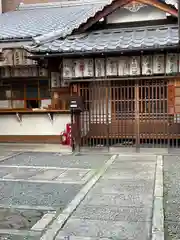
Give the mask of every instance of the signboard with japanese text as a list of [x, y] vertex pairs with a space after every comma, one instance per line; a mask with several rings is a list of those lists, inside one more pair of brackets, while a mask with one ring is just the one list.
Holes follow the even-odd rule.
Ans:
[[63, 59], [63, 78], [71, 79], [72, 78], [91, 78], [96, 77], [94, 78], [109, 77], [118, 77], [137, 76], [142, 75], [146, 76], [153, 75], [171, 75], [175, 73], [179, 72], [180, 67], [178, 66], [179, 62], [180, 55], [174, 53], [162, 54], [147, 55], [137, 56], [122, 56], [110, 57], [104, 58], [106, 57], [91, 59], [86, 58], [76, 59]]

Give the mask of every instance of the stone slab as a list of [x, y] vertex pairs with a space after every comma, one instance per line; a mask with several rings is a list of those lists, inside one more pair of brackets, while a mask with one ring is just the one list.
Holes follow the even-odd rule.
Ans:
[[5, 161], [0, 162], [0, 165], [6, 165], [37, 166], [51, 166], [65, 168], [86, 168], [86, 169], [90, 168], [95, 169], [101, 167], [111, 156], [112, 155], [105, 154], [99, 155], [91, 154], [93, 155], [86, 154], [76, 155], [70, 154], [72, 155], [64, 155], [57, 153], [53, 153], [45, 152], [47, 153], [31, 152], [25, 152], [27, 153], [22, 153], [21, 155], [13, 157]]
[[141, 171], [153, 170], [152, 171], [155, 169], [155, 161], [151, 162], [147, 162], [143, 161], [144, 162], [138, 161], [127, 162], [125, 161], [119, 161], [117, 162], [116, 162], [112, 165], [111, 165], [110, 169], [118, 169], [120, 170], [121, 168], [121, 171], [126, 170], [136, 170], [134, 169]]
[[0, 171], [0, 178], [1, 178], [10, 173], [11, 171], [11, 174], [14, 170], [15, 171], [17, 170], [14, 168], [9, 167], [11, 168], [1, 168]]
[[148, 222], [120, 222], [110, 221], [90, 220], [74, 219], [70, 219], [64, 227], [59, 233], [57, 237], [57, 239], [61, 236], [68, 236], [91, 237], [105, 238], [109, 238], [113, 239], [112, 237], [119, 239], [134, 240], [134, 239], [139, 240], [149, 240], [150, 238], [150, 223]]
[[126, 206], [135, 207], [140, 207], [151, 206], [153, 199], [153, 194], [147, 194], [129, 193], [128, 191], [123, 193], [118, 195], [118, 194], [112, 195], [114, 194], [94, 194], [90, 192], [86, 197], [81, 204], [84, 205], [94, 205], [94, 206], [98, 205], [107, 206], [105, 205], [111, 206], [128, 207]]
[[174, 222], [165, 222], [165, 240], [179, 240], [180, 238], [180, 223]]
[[133, 181], [119, 180], [121, 181], [111, 180], [104, 180], [102, 183], [100, 180], [100, 182], [96, 184], [96, 185], [91, 191], [92, 193], [99, 194], [120, 194], [130, 192], [132, 195], [137, 193], [138, 194], [148, 193], [151, 194], [153, 193], [153, 186], [154, 182], [152, 181], [141, 180]]
[[12, 172], [4, 176], [3, 179], [27, 179], [32, 176], [38, 174], [36, 173], [41, 172], [41, 169], [30, 169], [15, 168]]
[[0, 239], [3, 240], [39, 240], [40, 236], [40, 233], [39, 236], [32, 236], [26, 235], [28, 236], [24, 235], [25, 236], [19, 235], [13, 235], [15, 234], [11, 235], [13, 234], [9, 235], [11, 234], [6, 235], [8, 234], [4, 234], [2, 235], [1, 233], [1, 238]]
[[54, 213], [47, 213], [34, 225], [31, 229], [31, 230], [36, 231], [41, 231], [51, 222], [55, 215], [55, 211]]
[[177, 199], [172, 198], [171, 201], [169, 198], [168, 200], [165, 204], [165, 219], [166, 221], [179, 222], [180, 220], [180, 198], [175, 198]]
[[109, 169], [104, 175], [102, 178], [103, 179], [111, 179], [122, 180], [126, 179], [133, 180], [148, 179], [154, 179], [154, 170], [147, 170], [141, 171], [138, 169], [126, 170], [119, 171], [119, 169]]
[[86, 219], [97, 220], [118, 221], [137, 222], [151, 221], [152, 215], [152, 203], [151, 205], [144, 207], [146, 208], [131, 207], [107, 206], [108, 205], [104, 206], [96, 205], [98, 206], [85, 205], [79, 206], [72, 216], [75, 218]]
[[64, 172], [66, 171], [65, 169], [59, 170], [61, 169], [56, 170], [50, 169], [51, 170], [43, 169], [45, 170], [40, 170], [42, 171], [36, 174], [36, 175], [29, 178], [31, 180], [52, 180], [56, 178]]
[[126, 161], [135, 162], [145, 162], [143, 163], [147, 162], [145, 163], [149, 162], [152, 163], [150, 162], [156, 161], [156, 155], [147, 155], [139, 154], [125, 155], [119, 154], [118, 158], [117, 156], [116, 164], [119, 161], [123, 161], [128, 162]]
[[83, 169], [81, 170], [68, 169], [65, 171], [60, 175], [56, 178], [53, 180], [58, 181], [81, 181], [84, 176], [90, 171], [88, 170]]
[[[99, 240], [99, 238], [93, 237], [86, 237], [72, 236], [59, 236], [54, 240]], [[101, 240], [110, 240], [109, 238], [101, 238]], [[115, 240], [117, 239], [113, 239]], [[114, 240], [112, 239], [111, 240]]]
[[0, 208], [0, 229], [12, 229], [27, 230], [31, 228], [36, 222], [42, 218], [42, 216], [47, 212], [39, 210], [35, 210], [31, 209], [32, 210], [20, 209], [10, 208], [6, 209], [4, 208]]
[[7, 181], [3, 181], [5, 182], [0, 182], [0, 204], [17, 205], [41, 206], [53, 207], [55, 208], [60, 207], [64, 208], [74, 197], [79, 191], [81, 187], [80, 185], [74, 184], [65, 184], [39, 183], [15, 182]]

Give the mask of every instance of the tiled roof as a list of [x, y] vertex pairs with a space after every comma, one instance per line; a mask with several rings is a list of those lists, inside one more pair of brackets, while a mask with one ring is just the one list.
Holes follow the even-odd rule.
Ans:
[[71, 33], [74, 29], [79, 27], [83, 23], [90, 17], [94, 15], [97, 11], [101, 10], [105, 5], [109, 3], [109, 0], [102, 0], [98, 3], [93, 1], [87, 3], [76, 1], [72, 1], [65, 4], [61, 3], [41, 4], [20, 5], [19, 9], [13, 12], [4, 13], [0, 15], [0, 41], [7, 40], [23, 39], [32, 38], [42, 35], [44, 36], [37, 41], [43, 43], [44, 38], [47, 33], [50, 41], [54, 38], [66, 36], [66, 35]]
[[88, 53], [105, 52], [116, 51], [133, 50], [153, 48], [160, 48], [168, 46], [172, 46], [178, 44], [178, 25], [172, 25], [168, 26], [166, 25], [164, 26], [140, 27], [136, 28], [116, 29], [111, 29], [95, 31], [91, 32], [88, 34], [70, 36], [63, 40], [57, 40], [43, 44], [38, 47], [27, 47], [28, 50], [32, 52], [63, 53]]

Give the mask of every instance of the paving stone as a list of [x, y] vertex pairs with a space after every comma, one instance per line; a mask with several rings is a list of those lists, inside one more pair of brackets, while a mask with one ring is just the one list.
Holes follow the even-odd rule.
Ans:
[[64, 172], [66, 171], [64, 169], [60, 170], [61, 169], [55, 170], [48, 169], [50, 170], [45, 169], [43, 170], [35, 175], [35, 176], [30, 177], [29, 179], [32, 180], [52, 180], [56, 178]]
[[119, 171], [119, 169], [111, 169], [107, 171], [102, 178], [103, 179], [114, 179], [121, 180], [126, 179], [133, 180], [148, 179], [154, 179], [154, 170], [144, 171], [139, 171], [139, 169], [135, 170], [137, 169], [127, 170]]
[[31, 228], [37, 221], [41, 219], [46, 212], [46, 211], [35, 210], [31, 209], [31, 210], [18, 209], [10, 208], [6, 209], [4, 208], [0, 208], [0, 229], [27, 229], [27, 230]]
[[42, 170], [40, 169], [31, 169], [15, 168], [12, 172], [8, 174], [3, 177], [5, 179], [27, 179], [32, 176], [36, 174]]
[[7, 151], [0, 149], [0, 160], [4, 158], [6, 158], [19, 153], [18, 151], [16, 152], [10, 151], [12, 150], [8, 151]]
[[148, 222], [128, 222], [108, 221], [92, 220], [74, 219], [70, 219], [59, 234], [58, 233], [57, 239], [61, 236], [70, 236], [89, 237], [98, 237], [99, 239], [104, 237], [108, 238], [113, 239], [112, 237], [119, 239], [134, 240], [134, 239], [139, 240], [149, 240], [150, 238], [150, 223]]
[[79, 184], [65, 184], [37, 183], [31, 183], [23, 182], [25, 183], [17, 182], [12, 182], [7, 181], [3, 182], [0, 182], [0, 189], [1, 187], [0, 195], [0, 204], [19, 205], [39, 206], [62, 207], [62, 208], [68, 204], [74, 197], [77, 194], [81, 187]]
[[96, 186], [90, 191], [93, 193], [98, 194], [96, 193], [107, 194], [119, 194], [117, 195], [124, 193], [131, 193], [132, 195], [136, 193], [140, 194], [147, 193], [153, 193], [153, 189], [154, 181], [146, 180], [148, 181], [142, 180], [133, 181], [119, 180], [120, 181], [114, 180], [104, 180], [102, 183], [100, 180], [100, 182], [96, 184]]
[[[93, 237], [86, 237], [72, 236], [68, 237], [70, 236], [59, 236], [54, 240], [99, 240], [99, 238]], [[101, 240], [111, 240], [109, 239], [114, 240], [119, 240], [116, 238], [101, 238]]]
[[39, 240], [40, 238], [40, 233], [38, 237], [37, 235], [35, 236], [27, 236], [29, 235], [25, 236], [19, 235], [15, 234], [17, 235], [4, 234], [2, 235], [1, 233], [0, 240]]
[[113, 195], [111, 194], [94, 194], [90, 192], [86, 197], [81, 204], [84, 205], [88, 204], [89, 205], [97, 205], [119, 206], [124, 207], [129, 206], [134, 207], [132, 206], [140, 207], [151, 206], [153, 199], [153, 194], [141, 194], [135, 193], [133, 194], [127, 191], [128, 192], [123, 193], [118, 195], [118, 194]]
[[84, 155], [62, 155], [58, 153], [48, 153], [50, 152], [43, 153], [29, 152], [27, 153], [23, 153], [18, 156], [13, 157], [7, 160], [0, 162], [0, 165], [11, 165], [32, 166], [49, 166], [71, 168], [87, 168], [91, 169], [91, 168], [95, 169], [101, 167], [104, 162], [108, 160], [111, 156], [105, 154], [99, 155], [91, 154], [93, 155], [88, 154]]
[[68, 181], [81, 181], [81, 179], [90, 171], [88, 170], [80, 170], [68, 169], [65, 171], [54, 180], [59, 181], [63, 181], [61, 180]]
[[148, 206], [144, 208], [133, 207], [129, 207], [107, 206], [98, 206], [86, 205], [82, 206], [80, 205], [74, 213], [72, 217], [84, 219], [99, 220], [106, 220], [119, 221], [138, 222], [151, 221], [152, 215], [152, 205]]
[[1, 168], [0, 171], [0, 178], [1, 178], [8, 174], [13, 172], [14, 170], [15, 172], [15, 168]]
[[174, 222], [165, 222], [165, 240], [179, 240], [180, 238], [180, 223]]
[[[68, 237], [70, 236], [59, 236], [54, 240], [99, 240], [99, 238], [93, 237], [86, 237], [72, 236]], [[113, 238], [101, 238], [101, 240], [111, 240], [109, 239], [113, 240]], [[114, 238], [114, 240], [119, 240], [116, 238]]]
[[146, 163], [150, 161], [151, 162], [156, 161], [156, 155], [149, 155], [137, 154], [139, 155], [133, 154], [135, 155], [126, 155], [128, 156], [122, 155], [124, 156], [119, 155], [116, 160], [116, 164], [119, 161], [123, 161], [128, 162], [126, 161], [135, 162], [146, 162]]
[[166, 224], [165, 222], [165, 239], [168, 240], [173, 240], [180, 239], [180, 225], [179, 221], [180, 217], [180, 157], [176, 156], [168, 156], [164, 157], [164, 206], [165, 212], [164, 210]]
[[167, 201], [165, 205], [166, 206], [165, 211], [165, 219], [166, 221], [179, 222], [180, 220], [180, 198], [175, 198], [177, 199], [171, 199], [173, 200], [168, 199], [168, 203]]
[[136, 169], [138, 171], [143, 171], [152, 170], [152, 172], [155, 168], [155, 161], [151, 162], [143, 162], [145, 161], [141, 162], [139, 161], [133, 162], [117, 161], [115, 161], [110, 167], [110, 169], [115, 169], [113, 168], [124, 170], [130, 170], [130, 169], [134, 170]]

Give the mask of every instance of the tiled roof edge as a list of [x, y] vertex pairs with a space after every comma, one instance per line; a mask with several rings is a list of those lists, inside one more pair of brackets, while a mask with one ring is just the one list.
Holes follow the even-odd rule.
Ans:
[[[140, 27], [124, 28], [120, 29], [116, 28], [114, 29], [110, 29], [110, 31], [113, 31], [117, 33], [117, 30], [123, 31], [124, 30], [133, 31], [142, 30], [144, 27], [144, 31], [153, 29], [160, 30], [165, 28], [169, 29], [173, 29], [174, 28], [178, 29], [178, 25], [176, 24], [173, 24], [169, 25], [162, 25], [154, 26]], [[43, 45], [41, 46], [45, 49], [40, 51], [39, 46], [38, 46], [31, 44], [33, 45], [27, 45], [23, 47], [29, 52], [34, 53], [41, 53], [39, 52], [43, 53], [43, 52], [48, 54], [50, 52], [51, 52], [51, 51], [48, 46], [43, 47]], [[81, 36], [81, 33], [80, 35], [74, 35], [74, 38], [79, 37], [77, 38], [81, 37], [79, 36], [84, 37], [84, 35]], [[95, 33], [100, 32], [104, 30], [99, 30], [94, 32], [97, 32]], [[92, 34], [92, 33], [93, 32], [89, 33]], [[49, 48], [50, 51], [48, 51]], [[70, 38], [69, 40], [71, 40]], [[72, 52], [71, 50], [70, 52]], [[107, 32], [107, 29], [106, 30]], [[96, 35], [97, 37], [97, 34]], [[63, 43], [63, 40], [62, 41]]]
[[[80, 25], [86, 22], [89, 18], [89, 15], [85, 21], [80, 23], [80, 24], [78, 23], [75, 25], [73, 29], [67, 29], [65, 28], [63, 32], [62, 29], [56, 31], [56, 30], [46, 34], [36, 37], [33, 38], [33, 41], [35, 45], [40, 45], [45, 43], [48, 42], [55, 40], [59, 38], [64, 38], [69, 35], [72, 34], [73, 30], [78, 29]], [[110, 4], [111, 4], [112, 0], [108, 0], [101, 2], [97, 3], [93, 4], [95, 3], [91, 2], [91, 5], [97, 5], [97, 4], [101, 5], [101, 9], [101, 10], [105, 8], [104, 7]], [[99, 12], [100, 10], [100, 9], [98, 10]], [[95, 12], [94, 16], [96, 14]], [[91, 17], [93, 17], [92, 15]]]
[[100, 4], [107, 3], [107, 1], [105, 0], [68, 0], [66, 1], [59, 2], [45, 3], [28, 4], [20, 3], [16, 10], [22, 11], [26, 10], [41, 9], [48, 8], [63, 7], [67, 7], [87, 5]]

